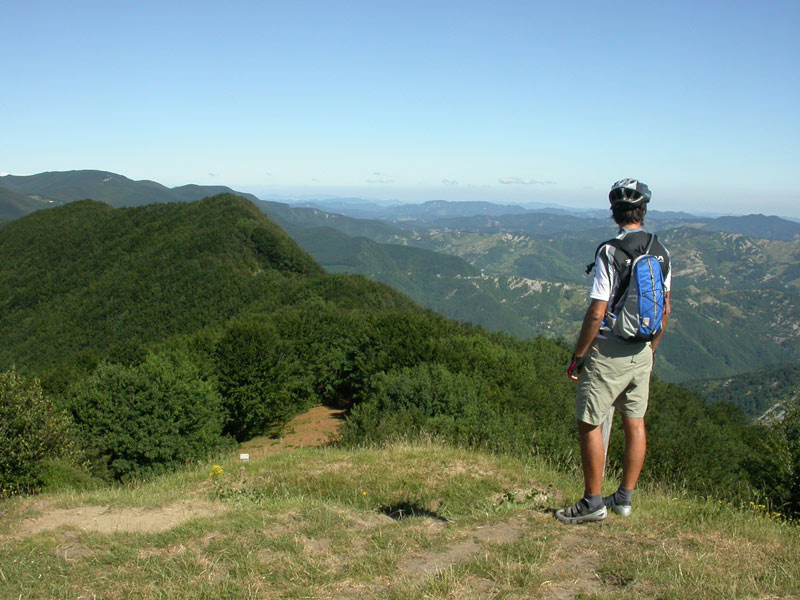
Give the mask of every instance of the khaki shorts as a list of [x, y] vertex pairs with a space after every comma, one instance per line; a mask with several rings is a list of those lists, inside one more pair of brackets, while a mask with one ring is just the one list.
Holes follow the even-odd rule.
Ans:
[[598, 338], [592, 344], [587, 354], [577, 387], [576, 398], [576, 410], [577, 420], [593, 425], [600, 425], [605, 419], [612, 405], [624, 415], [633, 418], [643, 418], [648, 407], [649, 384], [653, 361], [650, 343], [626, 343], [615, 338], [603, 339]]

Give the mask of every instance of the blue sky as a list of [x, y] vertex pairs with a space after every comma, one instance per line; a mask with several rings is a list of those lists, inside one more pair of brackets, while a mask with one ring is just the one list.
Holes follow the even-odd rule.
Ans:
[[27, 174], [53, 170], [100, 169], [174, 186], [189, 183], [227, 185], [265, 197], [345, 196], [414, 202], [436, 199], [541, 202], [603, 207], [610, 183], [624, 177], [639, 177], [653, 188], [653, 209], [701, 212], [762, 213], [800, 217], [800, 2], [379, 2], [11, 2], [0, 4], [2, 74], [0, 93], [0, 173]]

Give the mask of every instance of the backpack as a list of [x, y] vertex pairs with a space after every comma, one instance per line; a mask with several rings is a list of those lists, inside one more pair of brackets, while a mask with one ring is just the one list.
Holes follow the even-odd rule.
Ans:
[[[628, 235], [621, 239], [614, 239], [601, 243], [596, 252], [595, 257], [605, 245], [611, 245], [619, 251], [615, 254], [614, 263], [620, 278], [620, 282], [614, 297], [610, 303], [602, 326], [624, 341], [633, 342], [644, 342], [652, 340], [661, 329], [666, 292], [664, 285], [664, 277], [668, 267], [668, 259], [650, 253], [658, 238], [653, 234], [643, 234], [649, 236], [644, 252], [636, 250], [641, 248], [641, 242], [633, 235]], [[588, 275], [595, 263], [587, 266]]]

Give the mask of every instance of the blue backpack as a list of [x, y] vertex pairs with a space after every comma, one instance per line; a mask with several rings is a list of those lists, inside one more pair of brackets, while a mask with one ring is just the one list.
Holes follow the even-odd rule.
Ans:
[[[621, 239], [615, 239], [605, 242], [598, 247], [596, 254], [608, 243], [620, 251], [615, 254], [614, 262], [620, 277], [620, 283], [613, 299], [609, 304], [603, 326], [619, 338], [629, 342], [644, 342], [652, 340], [661, 329], [666, 293], [664, 285], [664, 278], [668, 268], [668, 259], [665, 251], [658, 256], [650, 251], [657, 240], [655, 234], [643, 234], [649, 236], [644, 252], [638, 252], [634, 249], [641, 246], [632, 233]], [[592, 264], [587, 269], [588, 274], [591, 270]]]

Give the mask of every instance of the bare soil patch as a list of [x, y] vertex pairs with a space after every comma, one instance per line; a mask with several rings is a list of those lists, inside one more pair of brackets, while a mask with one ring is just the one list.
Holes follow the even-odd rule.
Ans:
[[336, 438], [344, 417], [345, 411], [324, 406], [317, 406], [296, 417], [286, 426], [285, 435], [279, 439], [264, 437], [255, 438], [243, 443], [240, 447], [241, 453], [249, 453], [254, 459], [278, 452], [288, 448], [305, 447], [311, 446], [316, 447], [324, 445]]
[[13, 537], [26, 537], [44, 531], [54, 530], [64, 527], [86, 531], [92, 531], [106, 534], [120, 532], [139, 532], [150, 533], [168, 530], [186, 521], [196, 518], [214, 516], [225, 511], [224, 507], [213, 503], [198, 501], [182, 501], [155, 509], [125, 508], [114, 508], [107, 506], [86, 506], [69, 509], [53, 509], [40, 516], [24, 519], [12, 533]]

